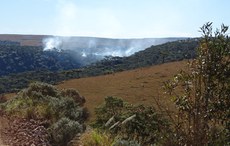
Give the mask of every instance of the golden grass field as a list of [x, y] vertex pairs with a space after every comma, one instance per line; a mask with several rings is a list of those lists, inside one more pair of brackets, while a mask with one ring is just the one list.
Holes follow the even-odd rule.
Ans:
[[156, 106], [156, 100], [158, 100], [161, 104], [170, 109], [173, 109], [171, 101], [168, 97], [164, 97], [163, 92], [164, 92], [162, 88], [163, 82], [171, 78], [182, 69], [186, 67], [186, 61], [182, 61], [180, 62], [174, 62], [157, 65], [151, 67], [141, 68], [133, 70], [127, 71], [106, 75], [101, 76], [84, 78], [76, 79], [66, 81], [56, 86], [60, 89], [67, 88], [73, 88], [79, 91], [80, 94], [86, 98], [86, 103], [85, 105], [88, 109], [90, 113], [90, 120], [95, 118], [94, 114], [94, 110], [98, 105], [102, 104], [105, 97], [108, 96], [114, 96], [123, 98], [126, 101], [134, 104], [138, 104], [151, 105]]

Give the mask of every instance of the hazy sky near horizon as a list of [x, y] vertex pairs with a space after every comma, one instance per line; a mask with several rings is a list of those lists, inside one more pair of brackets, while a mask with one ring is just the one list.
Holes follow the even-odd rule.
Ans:
[[98, 37], [121, 38], [143, 38], [166, 37], [193, 37], [200, 36], [199, 29], [204, 23], [210, 21], [214, 23], [214, 28], [218, 27], [223, 23], [230, 26], [230, 0], [0, 0], [0, 34], [41, 34], [50, 35], [73, 36], [89, 36]]

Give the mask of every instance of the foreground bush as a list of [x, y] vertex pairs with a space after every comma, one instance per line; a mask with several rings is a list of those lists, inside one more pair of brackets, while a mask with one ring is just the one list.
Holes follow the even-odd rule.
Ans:
[[117, 137], [115, 137], [111, 134], [107, 132], [103, 132], [99, 130], [94, 130], [96, 129], [88, 131], [83, 134], [82, 134], [80, 139], [81, 145], [86, 146], [140, 146], [140, 144], [139, 144], [135, 141], [123, 140]]
[[18, 93], [16, 97], [4, 103], [3, 108], [6, 114], [10, 116], [14, 116], [22, 118], [31, 119], [47, 119], [48, 123], [49, 132], [51, 139], [50, 139], [55, 146], [59, 145], [59, 144], [63, 146], [67, 144], [74, 136], [76, 134], [83, 131], [83, 123], [86, 118], [83, 111], [83, 105], [85, 101], [84, 98], [79, 95], [78, 92], [72, 89], [68, 90], [59, 91], [58, 89], [51, 85], [43, 83], [33, 83], [27, 88]]
[[121, 99], [114, 97], [105, 97], [105, 103], [96, 109], [96, 113], [97, 117], [95, 122], [93, 126], [110, 132], [110, 134], [114, 136], [118, 136], [123, 139], [130, 141], [139, 141], [142, 145], [162, 143], [163, 139], [163, 135], [168, 131], [165, 131], [169, 125], [167, 121], [158, 113], [157, 113], [153, 107], [147, 107], [140, 105], [136, 106], [126, 103]]
[[5, 105], [5, 110], [7, 114], [21, 117], [26, 118], [42, 119], [43, 118], [50, 120], [51, 123], [55, 123], [55, 122], [63, 117], [66, 117], [72, 120], [81, 121], [83, 115], [82, 108], [73, 98], [69, 98], [69, 96], [64, 96], [63, 91], [61, 91], [57, 90], [54, 86], [48, 84], [42, 83], [32, 83], [28, 88], [23, 90], [18, 93], [16, 97], [11, 100], [8, 101]]
[[62, 118], [50, 127], [49, 130], [50, 131], [53, 142], [52, 143], [56, 146], [62, 146], [66, 144], [71, 140], [73, 139], [76, 134], [76, 133], [80, 133], [83, 132], [83, 126], [76, 121], [73, 121], [67, 118]]
[[230, 40], [227, 34], [228, 26], [223, 25], [213, 33], [212, 28], [212, 23], [207, 23], [200, 28], [203, 36], [197, 50], [198, 54], [197, 58], [188, 63], [188, 70], [183, 70], [170, 81], [165, 83], [165, 87], [167, 92], [173, 100], [178, 110], [175, 114], [177, 118], [172, 122], [174, 131], [170, 138], [173, 141], [174, 145], [195, 145], [193, 146], [202, 145], [230, 145], [230, 97], [229, 99], [230, 91]]
[[110, 134], [103, 132], [101, 132], [97, 130], [91, 130], [87, 132], [82, 135], [80, 139], [82, 145], [85, 146], [112, 146], [114, 141], [114, 140], [111, 136]]

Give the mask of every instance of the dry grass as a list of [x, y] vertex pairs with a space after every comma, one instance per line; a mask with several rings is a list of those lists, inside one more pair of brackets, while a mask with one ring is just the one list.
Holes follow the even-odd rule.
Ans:
[[114, 141], [114, 139], [107, 133], [102, 133], [96, 130], [89, 130], [91, 131], [87, 131], [81, 135], [80, 140], [81, 145], [84, 146], [112, 146], [112, 145]]
[[167, 63], [150, 67], [137, 69], [118, 73], [108, 75], [93, 77], [68, 80], [56, 86], [59, 88], [74, 88], [78, 90], [81, 95], [85, 96], [86, 100], [86, 106], [89, 110], [91, 116], [90, 120], [94, 120], [94, 110], [98, 105], [102, 104], [105, 97], [108, 96], [115, 96], [123, 98], [126, 101], [135, 104], [156, 105], [156, 97], [160, 97], [159, 102], [167, 107], [172, 110], [173, 106], [170, 99], [163, 97], [162, 82], [167, 80], [173, 77], [178, 71], [186, 66], [186, 61], [181, 62], [175, 62]]
[[[171, 78], [181, 69], [185, 68], [186, 64], [186, 61], [182, 61], [180, 62], [174, 62], [157, 65], [150, 67], [142, 68], [113, 74], [94, 77], [75, 79], [66, 81], [56, 86], [60, 89], [67, 88], [74, 88], [78, 90], [80, 94], [86, 98], [86, 102], [85, 105], [88, 109], [90, 113], [90, 121], [95, 118], [94, 111], [95, 107], [103, 103], [105, 96], [115, 96], [123, 98], [126, 101], [134, 104], [155, 105], [157, 99], [161, 104], [170, 109], [175, 108], [170, 100], [170, 99], [163, 97], [162, 82], [167, 80]], [[5, 94], [8, 100], [11, 97], [15, 96], [15, 92], [10, 94]]]
[[21, 43], [21, 45], [26, 46], [41, 46], [42, 44], [42, 39], [49, 36], [44, 35], [25, 35], [9, 34], [0, 34], [0, 40], [5, 40], [16, 41]]

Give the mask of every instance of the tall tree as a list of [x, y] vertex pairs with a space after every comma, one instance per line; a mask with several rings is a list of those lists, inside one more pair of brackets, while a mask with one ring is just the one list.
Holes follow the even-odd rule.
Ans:
[[213, 33], [212, 27], [212, 23], [209, 22], [201, 27], [202, 37], [199, 47], [197, 49], [197, 58], [188, 63], [188, 68], [186, 71], [182, 71], [169, 82], [165, 82], [165, 86], [168, 92], [173, 99], [178, 109], [175, 131], [178, 145], [192, 145], [196, 146], [201, 145], [224, 145], [229, 144], [230, 116], [230, 45], [230, 41], [227, 34], [228, 26], [223, 25]]

